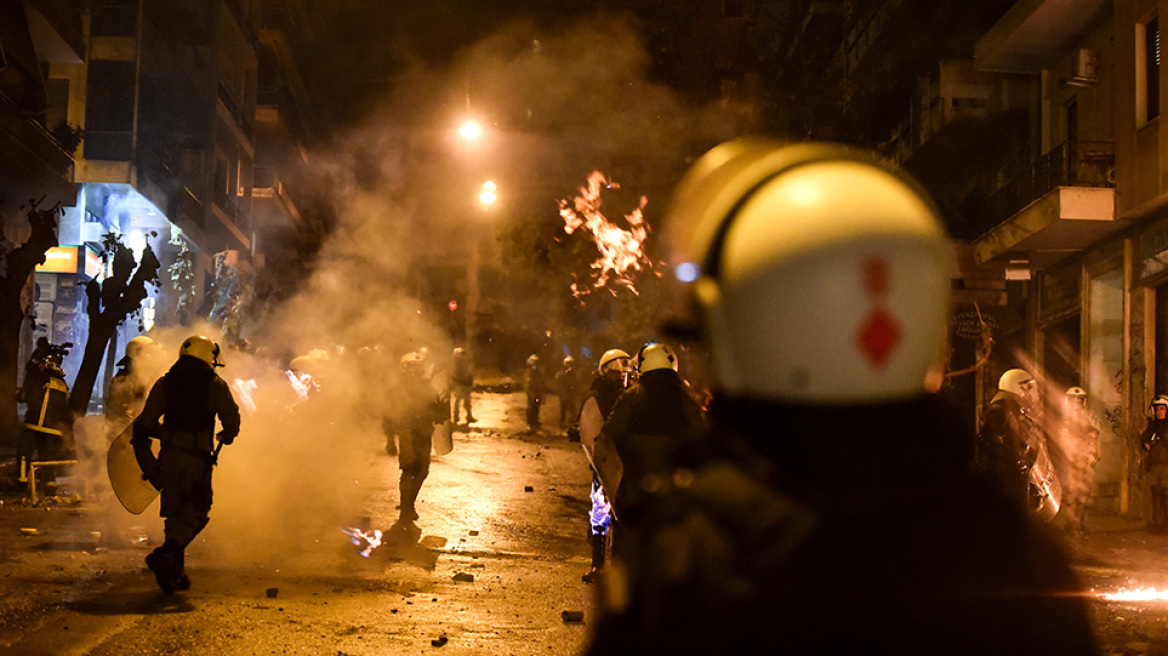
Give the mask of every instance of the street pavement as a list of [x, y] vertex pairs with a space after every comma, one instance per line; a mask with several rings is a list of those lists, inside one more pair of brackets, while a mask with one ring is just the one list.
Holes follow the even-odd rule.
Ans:
[[[554, 655], [580, 654], [595, 616], [594, 588], [580, 581], [589, 564], [586, 514], [590, 477], [582, 452], [554, 428], [533, 434], [523, 428], [523, 394], [475, 394], [477, 423], [456, 434], [454, 452], [435, 459], [419, 500], [420, 519], [412, 526], [395, 525], [398, 471], [379, 431], [308, 423], [303, 416], [276, 431], [275, 443], [245, 433], [224, 454], [216, 479], [216, 499], [210, 525], [188, 551], [187, 568], [193, 582], [191, 590], [165, 596], [142, 561], [162, 537], [156, 504], [139, 517], [128, 514], [84, 468], [62, 479], [63, 489], [79, 494], [30, 507], [19, 489], [0, 494], [0, 655], [320, 654], [346, 656], [424, 653]], [[1102, 653], [1117, 656], [1168, 655], [1168, 602], [1103, 600], [1099, 594], [1151, 586], [1168, 591], [1168, 536], [1149, 534], [1137, 520], [1092, 515], [1086, 538], [1061, 538], [1084, 583]], [[383, 531], [383, 544], [362, 557], [367, 541], [354, 541], [342, 530]], [[312, 445], [330, 444], [329, 450], [314, 450], [292, 440], [307, 422]], [[343, 467], [323, 457], [339, 446], [354, 453]], [[328, 473], [334, 469], [344, 471], [341, 484]], [[554, 401], [544, 415], [554, 416]]]
[[[455, 435], [455, 451], [434, 461], [420, 497], [416, 526], [395, 526], [398, 470], [379, 433], [350, 437], [346, 444], [361, 444], [360, 463], [344, 499], [358, 499], [343, 518], [336, 518], [335, 503], [320, 498], [297, 501], [293, 510], [268, 503], [263, 494], [275, 488], [288, 498], [277, 477], [266, 487], [262, 470], [244, 478], [231, 473], [231, 463], [246, 461], [247, 427], [235, 445], [225, 449], [216, 479], [216, 498], [209, 526], [187, 552], [191, 590], [165, 596], [142, 561], [162, 537], [156, 504], [140, 516], [131, 516], [95, 482], [64, 478], [61, 486], [84, 497], [28, 508], [16, 490], [4, 494], [0, 519], [0, 653], [33, 656], [41, 654], [288, 654], [373, 655], [418, 653], [567, 655], [581, 652], [593, 617], [593, 587], [580, 581], [589, 566], [587, 510], [590, 477], [582, 451], [553, 429], [535, 434], [524, 432], [522, 394], [475, 394], [476, 425]], [[367, 541], [352, 542], [345, 529], [384, 530], [384, 544], [362, 557]], [[297, 487], [310, 487], [320, 472], [310, 469]], [[267, 511], [247, 512], [249, 502]], [[319, 427], [323, 437], [336, 427]]]

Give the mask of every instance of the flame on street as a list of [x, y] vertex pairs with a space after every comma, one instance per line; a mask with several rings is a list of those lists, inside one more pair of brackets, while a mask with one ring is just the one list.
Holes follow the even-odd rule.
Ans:
[[297, 373], [287, 369], [285, 372], [292, 386], [300, 400], [307, 400], [309, 393], [318, 386], [312, 375], [305, 373]]
[[[630, 229], [623, 229], [605, 217], [601, 210], [601, 189], [606, 188], [620, 188], [600, 171], [593, 171], [588, 178], [586, 186], [579, 189], [579, 195], [570, 201], [565, 199], [559, 200], [560, 214], [565, 222], [564, 229], [569, 235], [582, 227], [596, 245], [599, 255], [591, 265], [595, 281], [592, 286], [598, 288], [606, 286], [609, 280], [637, 294], [632, 275], [650, 264], [644, 250], [644, 242], [648, 233], [648, 224], [644, 221], [643, 211], [648, 199], [642, 196], [638, 207], [624, 217]], [[588, 294], [589, 290], [572, 283], [573, 294], [578, 297]]]
[[1099, 598], [1109, 601], [1138, 602], [1161, 602], [1168, 601], [1168, 589], [1160, 590], [1154, 587], [1145, 587], [1129, 590], [1122, 588], [1116, 592], [1106, 593], [1096, 593]]
[[235, 378], [230, 386], [233, 393], [239, 401], [240, 406], [246, 410], [249, 414], [255, 414], [257, 407], [254, 398], [254, 393], [257, 388], [257, 382], [253, 379], [247, 379]]
[[361, 546], [364, 541], [366, 545], [360, 553], [363, 557], [368, 558], [374, 549], [381, 546], [383, 531], [376, 529], [370, 532], [366, 532], [356, 528], [347, 528], [341, 530], [346, 534], [350, 536], [352, 543], [356, 546]]

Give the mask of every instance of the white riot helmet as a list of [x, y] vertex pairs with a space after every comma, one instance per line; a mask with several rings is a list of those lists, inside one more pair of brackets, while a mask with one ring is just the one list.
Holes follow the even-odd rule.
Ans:
[[180, 347], [180, 357], [184, 355], [189, 355], [197, 358], [205, 362], [213, 367], [221, 367], [225, 365], [219, 360], [220, 353], [220, 349], [219, 345], [209, 338], [201, 335], [197, 335], [186, 338]]
[[639, 352], [636, 359], [638, 373], [643, 374], [649, 371], [664, 369], [670, 369], [678, 372], [678, 358], [671, 348], [663, 344], [657, 343], [648, 343]]
[[631, 358], [629, 354], [623, 350], [618, 348], [606, 350], [599, 359], [597, 371], [601, 375], [605, 375], [608, 371], [621, 372], [625, 372]]
[[1027, 371], [1020, 369], [1010, 369], [1003, 373], [999, 379], [998, 386], [999, 390], [1011, 393], [1020, 396], [1026, 396], [1030, 391], [1035, 380], [1033, 376]]
[[811, 144], [784, 147], [774, 142], [743, 140], [720, 145], [701, 158], [678, 187], [671, 210], [673, 226], [690, 232], [689, 248], [676, 258], [678, 279], [691, 283], [721, 389], [728, 394], [815, 404], [866, 402], [907, 398], [924, 393], [926, 376], [941, 354], [949, 308], [951, 253], [935, 206], [911, 180], [863, 152], [837, 145]]
[[156, 346], [155, 341], [150, 337], [143, 335], [139, 335], [129, 340], [126, 345], [125, 352], [125, 356], [134, 359], [145, 356], [149, 350]]
[[418, 352], [409, 352], [400, 357], [399, 364], [402, 369], [407, 371], [416, 370], [420, 370], [425, 359], [423, 354]]

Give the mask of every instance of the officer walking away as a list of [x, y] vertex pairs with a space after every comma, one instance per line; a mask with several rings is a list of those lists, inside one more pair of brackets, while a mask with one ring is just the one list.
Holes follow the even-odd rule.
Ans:
[[[134, 422], [132, 445], [146, 478], [161, 491], [160, 515], [164, 518], [164, 543], [146, 557], [146, 564], [153, 573], [160, 588], [167, 593], [190, 588], [190, 580], [185, 571], [185, 549], [207, 525], [212, 504], [212, 472], [220, 447], [232, 444], [240, 429], [240, 411], [227, 383], [215, 373], [215, 368], [223, 366], [219, 345], [206, 336], [196, 335], [183, 340], [178, 359], [168, 372], [151, 387], [142, 412]], [[160, 444], [158, 459], [153, 456], [150, 439], [157, 439]], [[216, 436], [216, 417], [221, 427]]]
[[669, 492], [679, 471], [690, 472], [707, 458], [704, 440], [706, 427], [702, 408], [690, 394], [685, 383], [678, 373], [679, 363], [675, 351], [665, 344], [651, 343], [644, 346], [635, 357], [638, 380], [620, 395], [608, 416], [603, 429], [604, 437], [613, 441], [623, 466], [623, 475], [613, 501], [620, 530], [633, 529], [639, 518], [656, 497]]
[[1087, 530], [1085, 521], [1090, 497], [1094, 468], [1100, 458], [1099, 439], [1101, 427], [1087, 406], [1088, 394], [1082, 387], [1074, 386], [1067, 389], [1064, 395], [1064, 405], [1052, 444], [1051, 454], [1062, 490], [1062, 502], [1060, 514], [1065, 518], [1065, 527], [1072, 534], [1080, 538], [1086, 535]]
[[453, 400], [453, 420], [455, 424], [459, 423], [462, 410], [465, 410], [467, 424], [473, 423], [477, 421], [472, 412], [471, 402], [474, 380], [473, 368], [470, 356], [463, 347], [456, 347], [453, 352], [452, 396]]
[[545, 373], [540, 359], [537, 354], [532, 354], [526, 359], [524, 377], [524, 390], [526, 397], [526, 420], [529, 430], [533, 432], [537, 431], [541, 428], [540, 412], [544, 396], [547, 390], [547, 383]]
[[[596, 373], [582, 400], [580, 412], [576, 422], [569, 430], [569, 441], [583, 441], [586, 450], [591, 450], [606, 418], [622, 392], [626, 389], [629, 379], [631, 356], [623, 349], [613, 348], [604, 352], [599, 359]], [[589, 571], [582, 576], [582, 582], [589, 583], [595, 581], [606, 562], [611, 545], [613, 514], [611, 504], [590, 462], [592, 477], [589, 515], [591, 555], [591, 565]]]
[[1148, 530], [1153, 533], [1160, 534], [1168, 532], [1168, 442], [1168, 395], [1157, 395], [1153, 401], [1150, 408], [1152, 415], [1140, 437], [1140, 442], [1143, 452], [1141, 467], [1143, 482], [1142, 489], [1147, 493], [1149, 511], [1145, 512], [1148, 522]]
[[675, 259], [677, 275], [691, 293], [693, 316], [680, 324], [703, 336], [714, 378], [710, 416], [713, 457], [687, 475], [675, 475], [671, 491], [644, 508], [633, 538], [602, 578], [602, 603], [591, 654], [696, 654], [757, 652], [765, 630], [765, 652], [787, 654], [1012, 655], [1097, 653], [1081, 587], [1048, 529], [971, 467], [974, 437], [959, 414], [926, 388], [926, 374], [939, 363], [948, 320], [951, 252], [936, 209], [907, 177], [865, 153], [841, 146], [809, 143], [786, 147], [762, 141], [735, 141], [718, 147], [696, 163], [677, 191], [668, 225], [691, 228], [690, 248]]
[[986, 410], [977, 446], [979, 466], [997, 479], [1009, 495], [1033, 511], [1057, 512], [1059, 496], [1052, 487], [1056, 482], [1047, 452], [1045, 434], [1041, 421], [1041, 408], [1037, 382], [1029, 372], [1021, 369], [1009, 369], [1001, 375], [996, 393]]
[[[26, 405], [23, 425], [17, 445], [18, 481], [27, 485], [31, 463], [41, 461], [49, 462], [62, 460], [66, 454], [72, 422], [72, 414], [69, 408], [69, 390], [61, 364], [71, 344], [53, 345], [45, 341], [44, 349], [40, 343], [26, 367], [24, 383], [20, 391], [20, 396]], [[55, 467], [38, 467], [41, 491], [46, 495], [55, 494], [57, 488]]]
[[401, 379], [400, 396], [396, 401], [392, 416], [387, 418], [387, 433], [395, 434], [399, 437], [398, 460], [400, 471], [399, 491], [400, 495], [400, 505], [399, 522], [412, 522], [419, 518], [416, 508], [416, 501], [430, 468], [433, 433], [435, 425], [449, 420], [449, 399], [444, 394], [444, 390], [436, 390], [430, 375], [430, 369], [423, 356], [417, 352], [410, 352], [400, 358]]
[[579, 413], [578, 404], [580, 381], [579, 373], [575, 366], [575, 358], [568, 354], [563, 360], [561, 368], [556, 372], [554, 380], [556, 394], [559, 400], [559, 418], [558, 425], [561, 430], [566, 432], [574, 422]]

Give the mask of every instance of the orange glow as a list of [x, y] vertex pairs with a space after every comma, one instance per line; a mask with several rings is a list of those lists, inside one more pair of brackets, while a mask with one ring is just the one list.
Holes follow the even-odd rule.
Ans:
[[234, 394], [240, 401], [240, 405], [249, 413], [254, 414], [257, 408], [254, 398], [254, 393], [257, 387], [257, 382], [253, 379], [245, 379], [237, 378], [232, 381], [231, 388]]
[[461, 137], [468, 140], [476, 140], [482, 136], [483, 132], [482, 126], [477, 122], [473, 120], [466, 120], [458, 127], [458, 132]]
[[1168, 589], [1160, 590], [1154, 587], [1145, 587], [1131, 590], [1121, 589], [1115, 592], [1109, 593], [1097, 593], [1098, 597], [1105, 600], [1110, 601], [1147, 602], [1163, 602], [1168, 601]]
[[365, 548], [360, 552], [363, 557], [368, 558], [372, 551], [381, 545], [383, 533], [380, 529], [376, 529], [370, 532], [366, 532], [355, 528], [347, 528], [342, 530], [345, 534], [349, 535], [353, 544], [359, 547], [363, 541], [366, 543]]
[[310, 393], [317, 385], [315, 381], [311, 375], [306, 373], [298, 373], [291, 371], [285, 371], [293, 388], [300, 400], [307, 400]]
[[[600, 171], [593, 171], [588, 178], [587, 185], [579, 189], [579, 195], [571, 200], [559, 200], [560, 213], [565, 222], [564, 231], [571, 234], [582, 227], [595, 244], [599, 253], [598, 257], [591, 265], [594, 281], [593, 288], [605, 287], [610, 281], [636, 294], [637, 290], [634, 284], [635, 274], [651, 264], [644, 250], [644, 243], [650, 229], [644, 219], [643, 211], [648, 199], [642, 196], [638, 207], [624, 217], [629, 227], [627, 230], [610, 221], [601, 211], [601, 190], [606, 187], [620, 188]], [[587, 294], [591, 290], [572, 284], [573, 294], [578, 297]], [[610, 290], [615, 296], [616, 290]]]

